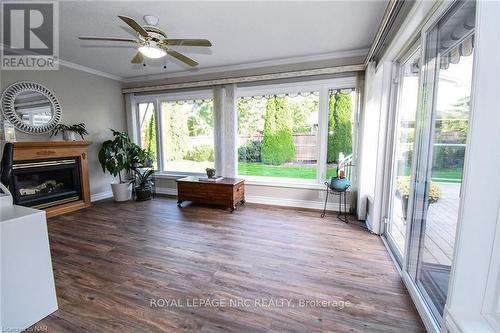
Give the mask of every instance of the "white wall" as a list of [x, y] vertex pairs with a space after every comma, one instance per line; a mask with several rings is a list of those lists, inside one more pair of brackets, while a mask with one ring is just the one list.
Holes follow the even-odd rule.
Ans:
[[[70, 68], [61, 66], [58, 71], [2, 71], [0, 79], [0, 87], [2, 91], [10, 84], [22, 80], [29, 80], [39, 82], [52, 91], [59, 100], [62, 107], [62, 124], [73, 124], [82, 122], [86, 124], [89, 134], [86, 139], [94, 143], [88, 148], [91, 195], [110, 191], [110, 183], [114, 179], [109, 175], [103, 173], [97, 159], [97, 154], [102, 142], [111, 137], [109, 128], [124, 131], [126, 127], [124, 108], [124, 99], [121, 92], [122, 84], [113, 80]], [[30, 135], [16, 131], [17, 141], [36, 141], [51, 140], [50, 134]]]

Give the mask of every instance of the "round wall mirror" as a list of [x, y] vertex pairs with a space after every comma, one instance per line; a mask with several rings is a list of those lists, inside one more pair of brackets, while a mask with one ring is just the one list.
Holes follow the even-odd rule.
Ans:
[[19, 130], [26, 133], [35, 134], [45, 133], [51, 131], [59, 122], [61, 118], [61, 107], [57, 99], [48, 88], [36, 82], [22, 81], [13, 84], [6, 88], [2, 94], [1, 101], [2, 109], [4, 117], [8, 120]]

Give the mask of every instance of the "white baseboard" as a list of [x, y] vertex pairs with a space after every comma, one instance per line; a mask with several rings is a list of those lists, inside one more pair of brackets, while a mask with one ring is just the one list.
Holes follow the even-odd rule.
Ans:
[[[305, 208], [322, 210], [324, 207], [324, 202], [304, 200], [293, 199], [281, 198], [270, 197], [264, 196], [253, 196], [249, 195], [245, 196], [246, 202], [253, 203], [268, 205], [272, 205], [288, 207]], [[332, 211], [339, 211], [339, 203], [328, 202], [327, 206], [327, 210]], [[348, 212], [351, 206], [347, 203], [347, 210]]]
[[177, 194], [177, 189], [175, 188], [164, 188], [156, 187], [156, 193], [161, 194], [169, 195], [173, 195], [176, 196]]
[[[252, 203], [268, 205], [272, 205], [288, 207], [305, 208], [322, 210], [324, 206], [324, 202], [316, 201], [302, 200], [282, 198], [278, 198], [265, 196], [258, 196], [246, 195], [245, 198], [247, 203]], [[177, 195], [177, 188], [164, 188], [156, 187], [156, 193], [170, 195]], [[327, 205], [327, 210], [332, 211], [339, 211], [339, 203], [329, 202]], [[347, 204], [347, 211], [350, 211], [350, 206], [351, 205]]]
[[113, 196], [112, 191], [107, 191], [103, 192], [97, 193], [91, 195], [91, 202], [93, 202], [109, 198]]

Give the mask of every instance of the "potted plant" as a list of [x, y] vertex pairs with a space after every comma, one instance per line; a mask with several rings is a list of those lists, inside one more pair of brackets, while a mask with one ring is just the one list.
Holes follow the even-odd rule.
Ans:
[[151, 169], [142, 170], [133, 168], [135, 175], [134, 179], [130, 182], [135, 186], [135, 192], [137, 197], [137, 201], [143, 201], [151, 199], [152, 193], [152, 188], [153, 184], [152, 177], [155, 171]]
[[[396, 179], [395, 189], [396, 187], [396, 195], [401, 199], [402, 211], [403, 216], [406, 221], [407, 215], [408, 201], [410, 193], [410, 176], [403, 176]], [[438, 202], [441, 197], [441, 191], [438, 185], [431, 181], [430, 186], [428, 193], [428, 205]]]
[[69, 125], [59, 124], [55, 126], [51, 133], [51, 137], [57, 135], [61, 132], [63, 137], [64, 142], [65, 141], [76, 141], [76, 134], [80, 135], [83, 141], [84, 139], [84, 135], [88, 135], [88, 132], [84, 123], [78, 123], [80, 124]]
[[132, 158], [131, 151], [135, 148], [127, 133], [118, 131], [111, 129], [114, 139], [103, 142], [102, 146], [98, 154], [98, 158], [104, 172], [108, 171], [112, 175], [119, 178], [119, 182], [111, 184], [113, 194], [115, 201], [126, 201], [131, 199], [132, 189], [132, 185], [127, 181], [122, 181], [122, 172], [124, 171], [129, 172], [132, 164]]
[[208, 178], [214, 178], [216, 173], [216, 170], [213, 168], [206, 168], [206, 173]]
[[350, 184], [349, 180], [344, 177], [344, 172], [339, 170], [339, 166], [337, 165], [335, 174], [336, 176], [331, 178], [329, 186], [334, 190], [341, 191], [346, 191]]
[[132, 143], [130, 148], [130, 152], [132, 163], [132, 167], [134, 168], [145, 167], [151, 167], [153, 163], [153, 154], [148, 150], [143, 149], [139, 146], [136, 144]]

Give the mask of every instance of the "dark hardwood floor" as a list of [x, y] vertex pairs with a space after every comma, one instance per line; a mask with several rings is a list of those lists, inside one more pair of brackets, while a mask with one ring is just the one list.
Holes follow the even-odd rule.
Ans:
[[[280, 208], [247, 204], [231, 214], [227, 211], [194, 205], [178, 208], [174, 198], [160, 197], [152, 201], [119, 203], [108, 200], [95, 203], [91, 208], [49, 219], [48, 225], [59, 307], [58, 311], [36, 324], [46, 326], [49, 332], [329, 332], [421, 332], [425, 331], [407, 292], [380, 238], [369, 233], [359, 225], [347, 224], [337, 220], [334, 213], [322, 220], [318, 211]], [[304, 300], [330, 301], [322, 306], [304, 306]], [[176, 300], [178, 307], [164, 304], [158, 299]], [[207, 299], [212, 301], [211, 306], [193, 306]], [[152, 299], [160, 307], [151, 306]]]

